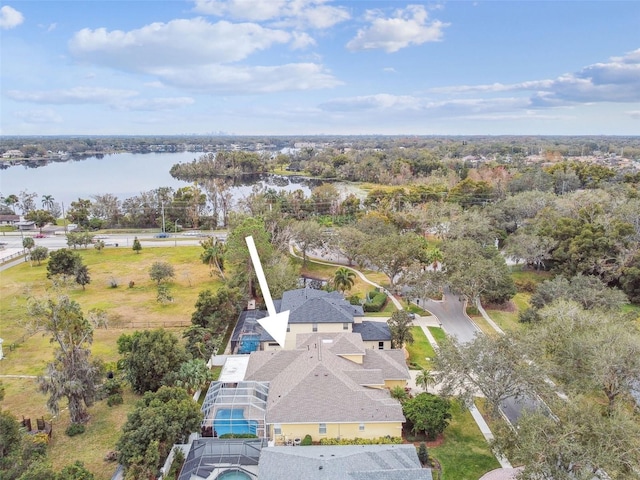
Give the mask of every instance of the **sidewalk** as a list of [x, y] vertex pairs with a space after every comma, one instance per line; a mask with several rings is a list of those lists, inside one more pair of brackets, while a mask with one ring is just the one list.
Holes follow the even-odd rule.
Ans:
[[[421, 327], [433, 349], [436, 351], [440, 348], [428, 328], [428, 327], [433, 326], [441, 328], [441, 325], [436, 317], [432, 315], [429, 317], [417, 317], [413, 324]], [[494, 437], [488, 425], [474, 404], [469, 410], [478, 427], [488, 443], [491, 443]], [[512, 468], [512, 466], [508, 460], [500, 455], [494, 453], [502, 468]], [[413, 387], [415, 387], [415, 378], [419, 372], [417, 371], [410, 371], [412, 374]], [[438, 391], [437, 385], [435, 385], [433, 390]]]

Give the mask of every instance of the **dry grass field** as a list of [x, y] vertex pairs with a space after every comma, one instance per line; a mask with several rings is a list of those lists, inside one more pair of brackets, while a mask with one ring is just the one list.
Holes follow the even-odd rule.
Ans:
[[[144, 248], [139, 255], [129, 249], [78, 250], [91, 275], [91, 282], [84, 290], [75, 284], [66, 293], [80, 304], [85, 314], [92, 308], [102, 308], [108, 313], [109, 327], [94, 330], [93, 356], [105, 362], [115, 362], [118, 358], [116, 341], [122, 333], [129, 333], [136, 329], [164, 327], [173, 331], [180, 337], [182, 329], [188, 325], [199, 292], [205, 288], [216, 289], [219, 283], [216, 277], [210, 277], [208, 266], [202, 264], [199, 258], [201, 247]], [[0, 335], [3, 339], [5, 357], [0, 363], [0, 375], [6, 391], [1, 407], [12, 412], [18, 418], [29, 417], [35, 426], [35, 418], [52, 419], [54, 432], [48, 455], [57, 469], [79, 459], [100, 479], [110, 479], [116, 464], [102, 460], [106, 453], [113, 450], [123, 424], [137, 397], [129, 392], [125, 392], [123, 405], [108, 407], [104, 401], [97, 402], [90, 410], [91, 419], [84, 434], [72, 437], [63, 434], [70, 421], [63, 403], [61, 414], [54, 419], [46, 408], [46, 396], [38, 392], [34, 378], [17, 378], [12, 376], [36, 376], [42, 374], [47, 363], [52, 360], [54, 347], [47, 336], [40, 333], [28, 336], [24, 328], [28, 298], [55, 295], [46, 276], [46, 262], [39, 266], [25, 263], [0, 273]], [[169, 284], [174, 301], [164, 306], [156, 302], [156, 284], [149, 278], [148, 271], [153, 261], [167, 261], [175, 267], [175, 277]], [[119, 283], [118, 288], [110, 288], [113, 279]], [[129, 281], [135, 282], [129, 289]]]

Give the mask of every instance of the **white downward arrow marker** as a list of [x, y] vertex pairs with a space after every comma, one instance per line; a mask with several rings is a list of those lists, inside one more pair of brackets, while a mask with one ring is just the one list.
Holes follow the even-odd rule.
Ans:
[[255, 244], [251, 235], [245, 238], [263, 296], [268, 313], [267, 317], [258, 320], [258, 322], [279, 345], [284, 348], [288, 323], [289, 311], [277, 313], [267, 284], [266, 277], [263, 270]]

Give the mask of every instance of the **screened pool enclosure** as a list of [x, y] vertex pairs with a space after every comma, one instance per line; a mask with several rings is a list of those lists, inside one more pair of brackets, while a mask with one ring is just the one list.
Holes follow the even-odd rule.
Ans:
[[218, 437], [240, 435], [254, 435], [258, 438], [266, 438], [265, 419], [266, 406], [269, 388], [266, 382], [243, 381], [236, 383], [212, 382], [207, 393], [201, 409], [204, 416], [201, 427], [201, 436], [206, 437]]

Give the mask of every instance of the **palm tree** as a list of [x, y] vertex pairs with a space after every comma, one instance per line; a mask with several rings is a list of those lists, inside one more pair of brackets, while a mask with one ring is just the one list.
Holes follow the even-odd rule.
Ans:
[[416, 376], [416, 385], [422, 387], [427, 393], [430, 386], [434, 386], [436, 382], [435, 378], [431, 372], [424, 369], [422, 369], [420, 373]]
[[333, 282], [335, 288], [343, 293], [347, 290], [351, 289], [355, 282], [355, 273], [351, 270], [345, 267], [341, 267], [335, 272]]
[[4, 203], [9, 207], [11, 208], [14, 214], [15, 214], [15, 205], [19, 202], [19, 198], [14, 194], [10, 194], [4, 199]]
[[402, 403], [407, 400], [409, 396], [405, 389], [399, 386], [394, 386], [390, 391], [390, 396], [395, 399]]
[[442, 251], [437, 247], [432, 247], [427, 253], [428, 260], [432, 267], [434, 271], [438, 268], [439, 264], [443, 261], [444, 257]]
[[43, 195], [41, 200], [43, 207], [44, 208], [49, 211], [53, 208], [54, 204], [54, 197], [51, 195]]
[[201, 254], [201, 258], [202, 262], [208, 264], [211, 270], [214, 265], [217, 269], [221, 279], [225, 280], [224, 271], [224, 267], [223, 256], [225, 252], [225, 245], [214, 237], [209, 238], [200, 242], [200, 243], [204, 250]]
[[192, 359], [182, 364], [176, 375], [175, 385], [187, 390], [189, 394], [192, 394], [199, 389], [203, 388], [209, 382], [213, 380], [213, 374], [202, 359]]

